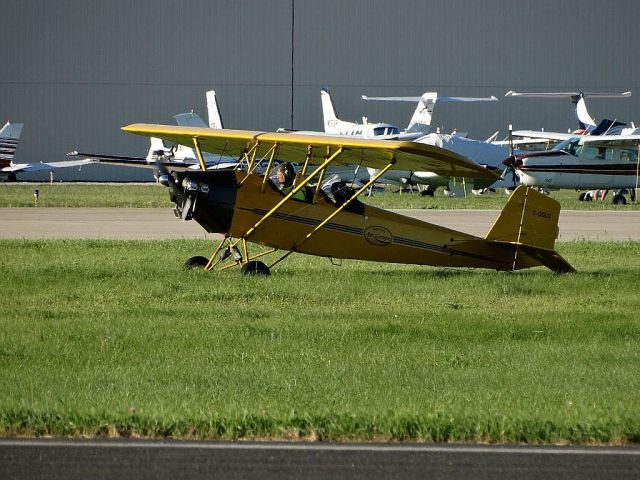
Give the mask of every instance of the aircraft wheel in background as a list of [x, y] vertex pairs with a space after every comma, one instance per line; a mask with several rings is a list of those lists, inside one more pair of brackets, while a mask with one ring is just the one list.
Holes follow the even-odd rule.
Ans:
[[183, 265], [184, 269], [190, 270], [195, 268], [204, 267], [206, 266], [209, 260], [209, 259], [203, 256], [194, 256], [187, 259]]
[[250, 261], [241, 266], [241, 273], [244, 275], [270, 275], [270, 269], [263, 262], [257, 261]]
[[624, 196], [624, 195], [617, 193], [619, 194], [614, 195], [613, 200], [613, 204], [616, 205], [626, 205], [627, 203], [626, 199]]

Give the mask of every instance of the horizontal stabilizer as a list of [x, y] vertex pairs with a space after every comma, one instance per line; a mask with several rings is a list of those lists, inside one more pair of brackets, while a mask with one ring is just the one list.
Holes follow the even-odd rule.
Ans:
[[556, 252], [523, 245], [518, 247], [530, 256], [536, 259], [543, 265], [556, 273], [575, 273], [576, 271], [563, 257]]

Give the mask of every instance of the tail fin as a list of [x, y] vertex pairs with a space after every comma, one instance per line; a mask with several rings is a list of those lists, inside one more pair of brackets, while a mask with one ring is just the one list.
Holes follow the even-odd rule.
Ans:
[[19, 140], [24, 124], [18, 123], [13, 124], [8, 121], [0, 130], [0, 161], [4, 166], [7, 162], [12, 163]]
[[581, 93], [576, 102], [576, 107], [575, 112], [578, 122], [579, 127], [588, 131], [591, 131], [596, 128], [595, 120], [589, 115], [584, 98], [584, 97]]
[[224, 129], [224, 127], [217, 100], [216, 94], [214, 90], [211, 90], [206, 92], [207, 105], [209, 122], [209, 127], [212, 129]]
[[187, 112], [189, 113], [184, 113], [173, 116], [179, 126], [198, 127], [202, 127], [206, 128], [207, 126], [204, 122], [199, 115], [193, 112]]
[[406, 130], [408, 132], [428, 132], [430, 128], [434, 106], [438, 97], [437, 96], [437, 92], [425, 92], [420, 98], [416, 108]]
[[554, 250], [555, 241], [558, 235], [558, 222], [560, 210], [560, 204], [551, 198], [529, 187], [520, 186], [512, 194], [504, 208], [487, 235], [485, 239], [504, 244], [510, 244], [515, 246], [513, 268], [518, 269], [520, 264], [518, 257], [519, 250], [532, 257], [540, 263], [558, 273], [566, 273], [575, 271], [571, 265], [558, 254]]
[[336, 115], [335, 110], [329, 91], [328, 87], [324, 86], [321, 90], [321, 99], [323, 115], [324, 131], [327, 133], [338, 133], [338, 129], [336, 128], [338, 123], [338, 119]]
[[150, 137], [150, 147], [146, 159], [148, 163], [155, 163], [159, 157], [166, 155], [171, 155], [171, 149], [165, 146], [163, 141], [159, 138], [154, 137]]

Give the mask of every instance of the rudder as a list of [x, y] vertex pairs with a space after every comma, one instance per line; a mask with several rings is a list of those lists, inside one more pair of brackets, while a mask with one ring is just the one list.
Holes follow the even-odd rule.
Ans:
[[560, 210], [560, 204], [553, 199], [529, 187], [519, 186], [511, 195], [507, 203], [486, 237], [487, 240], [521, 244], [550, 250], [554, 249], [555, 241], [558, 235], [558, 222]]
[[555, 241], [558, 236], [558, 223], [560, 211], [560, 204], [555, 200], [529, 187], [519, 186], [512, 194], [504, 208], [487, 235], [486, 240], [514, 245], [514, 256], [513, 269], [522, 268], [518, 266], [518, 251], [521, 251], [541, 264], [558, 273], [566, 273], [575, 271], [571, 265], [554, 250]]

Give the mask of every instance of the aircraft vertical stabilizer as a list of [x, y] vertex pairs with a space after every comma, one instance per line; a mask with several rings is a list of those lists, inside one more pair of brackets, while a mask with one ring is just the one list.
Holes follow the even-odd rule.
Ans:
[[209, 127], [213, 129], [223, 129], [224, 127], [219, 108], [215, 91], [211, 90], [206, 92], [207, 105], [209, 122]]
[[24, 124], [18, 123], [13, 124], [8, 121], [0, 130], [0, 161], [3, 167], [12, 163], [22, 130]]
[[410, 121], [406, 130], [408, 132], [428, 132], [430, 128], [434, 106], [437, 99], [437, 92], [425, 92], [418, 102], [416, 109]]
[[198, 127], [202, 127], [206, 128], [207, 126], [205, 122], [201, 118], [199, 115], [193, 112], [187, 112], [189, 113], [184, 113], [173, 116], [179, 126]]
[[596, 128], [595, 120], [589, 115], [584, 98], [585, 97], [581, 95], [576, 103], [576, 107], [575, 111], [578, 122], [580, 128], [590, 131]]
[[517, 262], [518, 250], [521, 250], [557, 273], [575, 272], [570, 264], [554, 251], [554, 244], [559, 232], [558, 225], [560, 206], [558, 202], [530, 187], [520, 186], [514, 191], [504, 208], [487, 235], [486, 240], [514, 245], [514, 267]]
[[493, 240], [512, 243], [524, 244], [552, 250], [558, 234], [558, 222], [560, 210], [560, 203], [530, 187], [523, 187], [515, 190], [501, 213], [495, 222], [487, 236], [487, 240]]
[[327, 87], [322, 87], [321, 92], [321, 99], [323, 115], [324, 129], [325, 133], [338, 133], [337, 124], [338, 124], [338, 120], [332, 100], [329, 91]]

